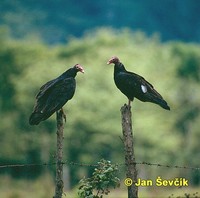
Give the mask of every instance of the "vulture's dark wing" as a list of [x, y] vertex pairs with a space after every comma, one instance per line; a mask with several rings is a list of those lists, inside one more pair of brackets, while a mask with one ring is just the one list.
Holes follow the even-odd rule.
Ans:
[[31, 124], [38, 124], [42, 121], [47, 119], [48, 118], [55, 112], [62, 108], [66, 102], [72, 98], [75, 92], [76, 84], [75, 79], [71, 77], [72, 78], [59, 79], [53, 80], [48, 82], [44, 85], [41, 88], [39, 92], [36, 97], [36, 103], [34, 107], [34, 110], [30, 117], [29, 122]]
[[57, 111], [63, 107], [66, 102], [72, 98], [75, 92], [76, 83], [74, 78], [68, 78], [57, 82], [58, 83], [55, 83], [51, 89], [51, 90], [48, 95], [50, 95], [49, 96], [45, 104], [42, 109], [43, 112], [53, 112]]
[[36, 99], [39, 99], [40, 98], [45, 94], [51, 90], [51, 87], [54, 87], [52, 86], [60, 80], [61, 79], [57, 78], [52, 80], [51, 80], [44, 84], [40, 89], [40, 90], [36, 96]]
[[132, 101], [134, 98], [134, 97], [144, 102], [150, 102], [158, 104], [165, 109], [170, 110], [170, 108], [167, 103], [163, 98], [154, 88], [152, 84], [151, 84], [147, 81], [141, 76], [137, 74], [130, 72], [126, 72], [120, 72], [117, 76], [115, 80], [117, 86], [121, 91], [123, 93]]
[[147, 81], [141, 76], [131, 72], [125, 71], [118, 73], [115, 77], [115, 82], [117, 86], [121, 91], [123, 93], [130, 99], [128, 100], [133, 100], [134, 98], [135, 97], [142, 101], [150, 101], [154, 96], [158, 98], [162, 99], [162, 97], [154, 88], [152, 84], [151, 84]]
[[150, 93], [160, 98], [162, 98], [162, 97], [154, 88], [152, 84], [147, 81], [141, 76], [135, 73], [131, 72], [127, 72], [127, 76], [128, 75], [132, 76], [132, 79], [131, 77], [127, 78], [131, 81], [128, 83], [135, 83], [136, 89], [138, 93], [139, 94], [141, 95], [142, 93], [142, 95], [146, 93], [147, 93], [151, 94]]

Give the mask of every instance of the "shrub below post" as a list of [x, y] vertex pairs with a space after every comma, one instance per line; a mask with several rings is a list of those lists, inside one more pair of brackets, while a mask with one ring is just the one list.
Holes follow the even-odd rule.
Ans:
[[56, 181], [55, 194], [54, 198], [61, 198], [63, 193], [63, 189], [64, 185], [63, 180], [63, 143], [64, 135], [63, 137], [64, 127], [64, 120], [63, 122], [64, 115], [63, 110], [61, 110], [56, 112], [57, 130], [57, 143], [56, 160]]
[[138, 188], [135, 184], [137, 181], [137, 173], [135, 157], [134, 152], [134, 145], [132, 127], [132, 121], [131, 116], [132, 118], [131, 111], [131, 107], [125, 104], [125, 105], [121, 107], [122, 125], [123, 138], [125, 157], [126, 173], [126, 177], [131, 179], [132, 180], [132, 184], [129, 186], [128, 187], [128, 198], [137, 198], [138, 196]]

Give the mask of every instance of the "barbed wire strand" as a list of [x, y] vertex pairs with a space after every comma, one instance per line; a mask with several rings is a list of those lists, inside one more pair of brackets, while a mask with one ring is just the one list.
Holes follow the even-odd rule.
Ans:
[[[198, 170], [199, 172], [200, 168], [200, 167], [181, 166], [175, 165], [164, 165], [159, 163], [141, 162], [137, 162], [134, 164], [139, 165], [143, 165], [159, 167], [172, 168], [183, 169]], [[42, 163], [38, 164], [34, 163], [26, 164], [0, 164], [0, 169], [7, 168], [27, 167], [40, 166], [49, 166], [56, 165], [56, 162], [52, 162], [50, 163]], [[97, 167], [100, 165], [98, 164], [90, 164], [75, 162], [69, 162], [65, 161], [64, 160], [63, 165], [78, 166], [93, 167]], [[116, 164], [119, 166], [124, 166], [127, 164], [123, 163], [113, 163]]]

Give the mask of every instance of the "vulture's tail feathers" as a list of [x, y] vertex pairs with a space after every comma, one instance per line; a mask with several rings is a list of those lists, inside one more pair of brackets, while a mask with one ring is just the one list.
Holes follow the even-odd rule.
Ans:
[[30, 117], [29, 120], [29, 124], [32, 125], [37, 125], [43, 120], [43, 116], [45, 116], [41, 113], [39, 112], [33, 112]]
[[170, 108], [165, 100], [161, 98], [155, 97], [153, 98], [153, 102], [159, 105], [163, 108], [167, 110], [170, 110]]

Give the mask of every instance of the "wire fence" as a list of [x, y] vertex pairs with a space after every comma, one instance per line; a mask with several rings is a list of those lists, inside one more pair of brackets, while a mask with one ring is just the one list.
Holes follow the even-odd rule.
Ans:
[[[170, 168], [183, 169], [187, 169], [200, 171], [200, 167], [181, 166], [177, 165], [166, 165], [158, 163], [142, 162], [137, 162], [134, 164], [139, 165], [144, 165], [158, 167]], [[27, 167], [42, 166], [52, 166], [56, 165], [56, 162], [51, 162], [49, 163], [38, 163], [16, 164], [0, 164], [0, 169], [7, 168]], [[76, 166], [94, 167], [98, 167], [100, 165], [96, 163], [92, 164], [83, 163], [75, 162], [69, 162], [66, 161], [62, 162], [63, 165]], [[123, 163], [113, 163], [119, 166], [124, 166], [127, 164]]]

